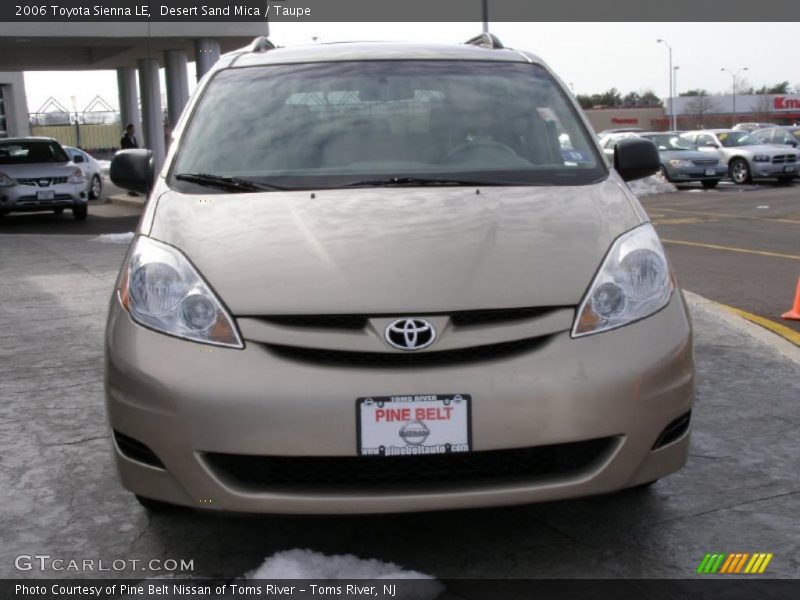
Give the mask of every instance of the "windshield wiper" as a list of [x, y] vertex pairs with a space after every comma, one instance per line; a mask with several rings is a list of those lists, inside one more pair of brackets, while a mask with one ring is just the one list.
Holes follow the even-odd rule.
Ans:
[[478, 181], [472, 180], [465, 180], [450, 178], [432, 178], [410, 177], [391, 177], [383, 179], [363, 180], [347, 183], [336, 187], [380, 187], [403, 186], [489, 186], [516, 185], [511, 183]]
[[204, 186], [244, 193], [258, 191], [281, 190], [287, 190], [288, 188], [273, 184], [257, 182], [252, 180], [236, 177], [230, 177], [201, 173], [180, 173], [175, 176], [176, 179]]

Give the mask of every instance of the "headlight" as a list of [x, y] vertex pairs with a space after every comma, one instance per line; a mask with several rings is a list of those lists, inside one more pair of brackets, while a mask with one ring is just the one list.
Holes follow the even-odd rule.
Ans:
[[752, 158], [754, 162], [769, 162], [772, 158], [766, 155], [756, 155]]
[[0, 172], [0, 187], [10, 187], [16, 185], [16, 181], [12, 178], [4, 173]]
[[184, 255], [175, 248], [146, 237], [138, 237], [134, 243], [127, 263], [124, 267], [118, 292], [122, 304], [129, 312], [134, 321], [149, 328], [170, 335], [202, 343], [237, 348], [245, 347], [236, 326], [228, 311]]
[[589, 288], [579, 308], [572, 332], [574, 338], [610, 330], [650, 316], [668, 304], [674, 285], [663, 248], [652, 225], [647, 223], [618, 237], [606, 256], [598, 273]]
[[68, 180], [69, 183], [74, 184], [86, 183], [86, 178], [84, 173], [79, 169], [75, 169], [71, 174]]
[[684, 168], [687, 167], [691, 167], [695, 165], [690, 161], [678, 159], [672, 159], [674, 160], [669, 160], [669, 164], [674, 167]]

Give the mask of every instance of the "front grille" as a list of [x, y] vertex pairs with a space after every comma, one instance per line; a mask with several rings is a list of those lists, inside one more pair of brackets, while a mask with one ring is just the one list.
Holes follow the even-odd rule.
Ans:
[[692, 163], [696, 166], [714, 166], [718, 164], [719, 160], [717, 159], [701, 159], [697, 160], [693, 160]]
[[17, 182], [23, 185], [41, 187], [49, 187], [52, 185], [67, 183], [68, 178], [64, 176], [65, 177], [52, 177], [30, 178], [17, 178]]
[[280, 357], [292, 360], [314, 364], [353, 367], [394, 368], [414, 368], [459, 365], [509, 358], [538, 348], [545, 344], [549, 335], [536, 338], [519, 340], [495, 344], [440, 351], [416, 352], [356, 352], [267, 344], [263, 345], [269, 350]]
[[425, 317], [438, 316], [449, 316], [453, 325], [460, 327], [502, 323], [535, 318], [565, 307], [523, 307], [525, 308], [495, 309], [457, 311], [450, 313], [415, 313], [411, 312], [404, 315], [392, 314], [344, 314], [314, 315], [272, 315], [256, 317], [262, 320], [284, 326], [302, 328], [321, 328], [359, 330], [365, 328], [370, 318], [401, 318], [405, 316]]
[[795, 163], [798, 158], [794, 155], [777, 155], [772, 158], [772, 163], [774, 164]]
[[530, 480], [547, 477], [562, 477], [577, 474], [606, 456], [614, 444], [615, 438], [610, 437], [578, 442], [516, 449], [444, 454], [382, 457], [306, 457], [258, 456], [212, 453], [205, 454], [206, 463], [220, 478], [235, 485], [251, 488], [273, 489], [282, 487], [324, 489], [338, 489], [365, 486], [379, 486], [383, 489], [424, 483], [430, 490], [434, 485], [492, 483]]

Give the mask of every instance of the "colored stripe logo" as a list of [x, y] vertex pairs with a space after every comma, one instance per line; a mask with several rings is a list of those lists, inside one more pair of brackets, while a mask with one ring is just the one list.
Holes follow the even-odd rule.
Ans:
[[697, 574], [759, 574], [764, 573], [769, 563], [773, 557], [773, 553], [707, 553], [702, 560], [697, 569]]

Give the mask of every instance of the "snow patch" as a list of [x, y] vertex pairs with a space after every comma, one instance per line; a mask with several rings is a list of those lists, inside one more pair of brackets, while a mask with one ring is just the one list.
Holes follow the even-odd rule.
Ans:
[[666, 193], [677, 192], [677, 188], [675, 186], [659, 175], [655, 175], [644, 178], [628, 182], [628, 186], [635, 195], [640, 198], [647, 196]]
[[402, 589], [398, 586], [396, 598], [403, 600], [433, 600], [444, 591], [444, 586], [430, 576], [419, 572], [406, 570], [396, 564], [384, 562], [376, 559], [361, 559], [353, 555], [326, 555], [306, 549], [294, 549], [280, 552], [267, 558], [261, 566], [246, 575], [246, 579], [347, 579], [418, 580], [415, 585]]
[[102, 234], [89, 240], [91, 242], [96, 242], [116, 244], [130, 244], [134, 237], [134, 232], [126, 232], [128, 233], [114, 234]]

